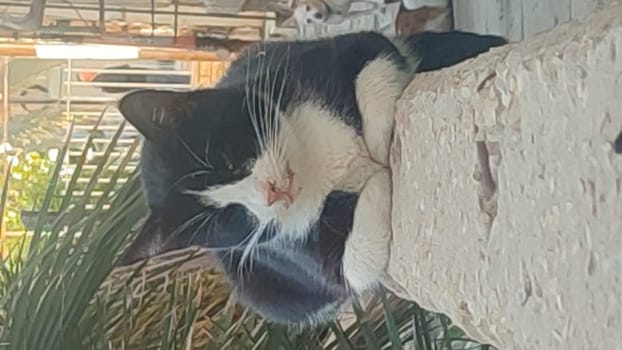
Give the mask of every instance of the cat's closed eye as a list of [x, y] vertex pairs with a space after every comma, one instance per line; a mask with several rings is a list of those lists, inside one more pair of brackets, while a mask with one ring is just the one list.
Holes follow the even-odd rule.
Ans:
[[242, 163], [234, 163], [229, 156], [223, 155], [222, 162], [223, 166], [223, 170], [227, 173], [236, 177], [241, 177], [246, 175], [251, 172], [253, 162], [249, 160]]

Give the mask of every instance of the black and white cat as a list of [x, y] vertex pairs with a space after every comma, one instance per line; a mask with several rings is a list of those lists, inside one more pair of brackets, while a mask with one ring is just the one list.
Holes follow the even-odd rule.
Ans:
[[415, 73], [440, 69], [455, 64], [507, 42], [502, 38], [454, 31], [447, 33], [422, 33], [400, 40], [391, 40], [377, 33], [365, 32], [312, 41], [276, 42], [264, 43], [251, 47], [231, 65], [226, 75], [214, 88], [186, 92], [145, 90], [129, 93], [119, 103], [120, 112], [144, 135], [141, 169], [150, 215], [136, 239], [121, 258], [119, 264], [123, 265], [170, 250], [196, 245], [214, 249], [240, 301], [271, 321], [292, 324], [309, 324], [333, 318], [350, 297], [375, 287], [383, 274], [389, 255], [391, 187], [389, 167], [389, 147], [392, 135], [395, 103]]

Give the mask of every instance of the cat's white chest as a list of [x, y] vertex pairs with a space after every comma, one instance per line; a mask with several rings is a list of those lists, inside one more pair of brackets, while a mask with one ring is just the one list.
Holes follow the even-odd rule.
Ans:
[[292, 164], [305, 172], [301, 174], [312, 189], [321, 191], [348, 190], [356, 191], [360, 189], [373, 170], [381, 167], [372, 160], [362, 137], [358, 135], [354, 129], [320, 106], [313, 104], [308, 104], [299, 107], [292, 115], [292, 127], [298, 139], [291, 144], [294, 149], [290, 155]]

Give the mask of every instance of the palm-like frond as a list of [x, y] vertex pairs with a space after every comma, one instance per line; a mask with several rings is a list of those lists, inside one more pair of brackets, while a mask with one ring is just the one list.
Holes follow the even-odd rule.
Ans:
[[[229, 291], [225, 280], [214, 264], [209, 251], [195, 249], [173, 252], [133, 266], [113, 270], [114, 260], [133, 236], [146, 212], [137, 173], [124, 170], [138, 144], [132, 145], [124, 159], [112, 159], [111, 154], [122, 130], [123, 124], [113, 138], [86, 186], [80, 189], [82, 198], [72, 197], [79, 185], [76, 173], [67, 182], [58, 212], [50, 213], [50, 204], [60, 183], [63, 161], [69, 148], [69, 137], [60, 153], [32, 235], [19, 241], [0, 265], [0, 348], [20, 350], [91, 349], [241, 349], [257, 350], [320, 349], [456, 349], [467, 346], [463, 334], [444, 317], [426, 312], [414, 303], [402, 300], [382, 292], [363, 302], [355, 302], [349, 315], [345, 313], [342, 320], [316, 329], [302, 330], [270, 324], [237, 304]], [[96, 181], [112, 161], [118, 166], [115, 172], [105, 174], [111, 181], [101, 188]], [[85, 162], [90, 137], [78, 162]], [[104, 194], [96, 200], [91, 195], [96, 188]], [[117, 180], [127, 175], [130, 180], [120, 186]], [[46, 224], [51, 213], [55, 218], [50, 225]], [[82, 172], [79, 163], [73, 171]], [[3, 194], [10, 184], [5, 182]]]

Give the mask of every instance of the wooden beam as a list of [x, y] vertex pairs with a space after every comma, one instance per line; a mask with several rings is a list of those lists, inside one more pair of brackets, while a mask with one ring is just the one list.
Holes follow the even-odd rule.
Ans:
[[[140, 51], [139, 56], [140, 59], [167, 60], [188, 61], [228, 61], [235, 58], [235, 54], [232, 54], [228, 57], [224, 58], [211, 51], [185, 49], [146, 47], [139, 47]], [[36, 53], [34, 43], [0, 43], [0, 56], [17, 57], [36, 57]]]
[[34, 45], [30, 44], [16, 43], [0, 43], [0, 56], [19, 57], [36, 57], [36, 53], [35, 50]]
[[148, 48], [142, 47], [139, 54], [140, 59], [166, 60], [187, 61], [220, 61], [233, 59], [233, 55], [224, 59], [213, 52], [209, 51], [192, 50], [174, 49]]

